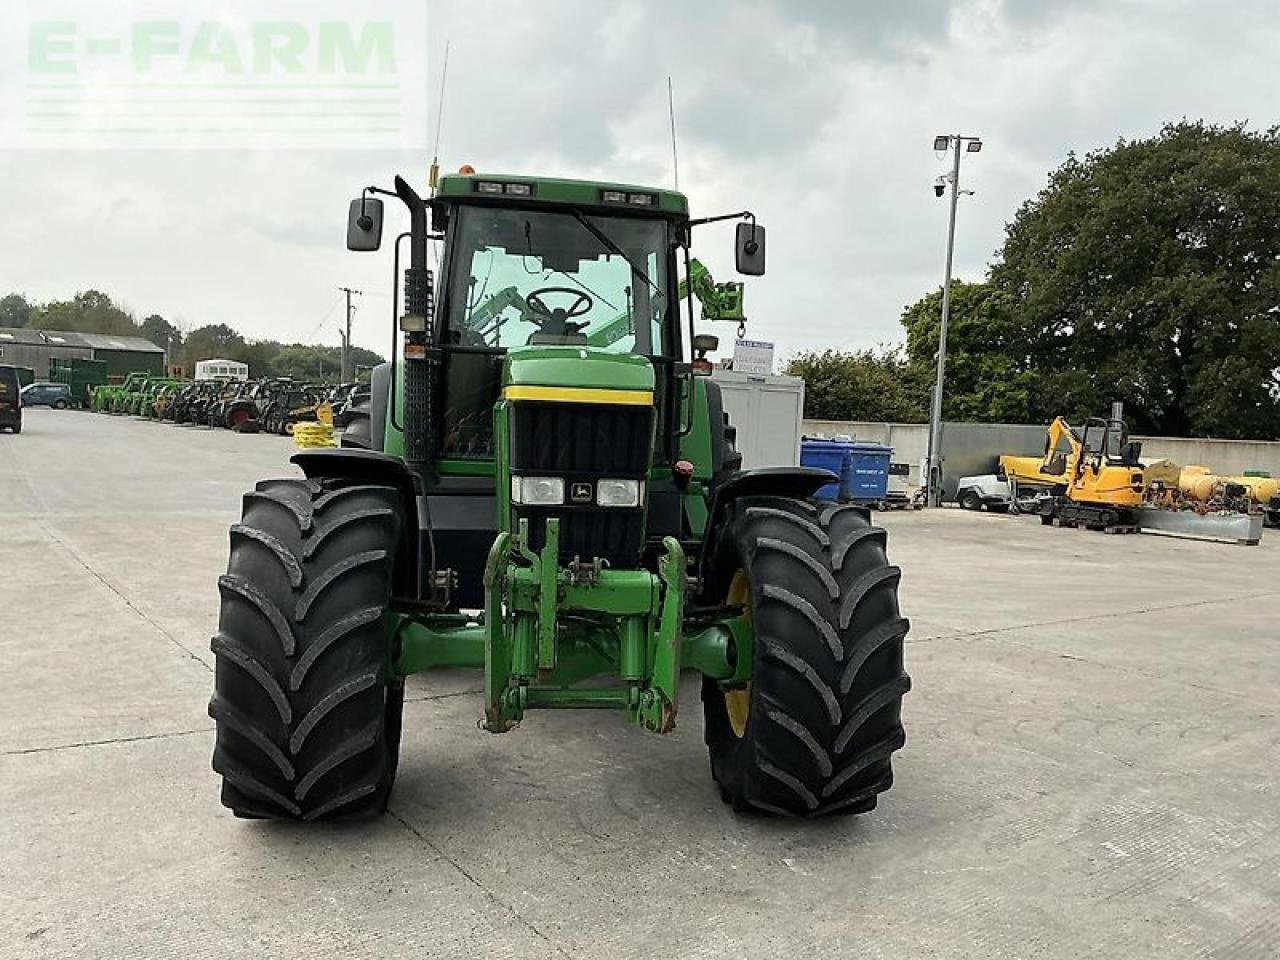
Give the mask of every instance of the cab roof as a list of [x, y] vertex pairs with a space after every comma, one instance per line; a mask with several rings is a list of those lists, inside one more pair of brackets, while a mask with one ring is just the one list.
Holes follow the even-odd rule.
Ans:
[[666, 189], [619, 183], [495, 173], [444, 174], [438, 179], [436, 199], [498, 201], [527, 203], [566, 204], [617, 209], [634, 213], [657, 213], [688, 217], [688, 203], [685, 194]]

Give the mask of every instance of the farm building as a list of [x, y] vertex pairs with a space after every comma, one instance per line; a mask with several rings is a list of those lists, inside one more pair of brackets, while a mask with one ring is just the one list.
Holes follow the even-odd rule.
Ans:
[[133, 371], [160, 374], [165, 373], [165, 355], [162, 349], [143, 337], [6, 327], [0, 329], [0, 363], [33, 368], [37, 379], [48, 379], [50, 360], [80, 358], [106, 361], [108, 378], [119, 378]]

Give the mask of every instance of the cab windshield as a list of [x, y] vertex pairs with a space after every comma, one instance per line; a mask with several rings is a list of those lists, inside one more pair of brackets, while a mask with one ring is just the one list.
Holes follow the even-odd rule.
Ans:
[[502, 349], [528, 345], [581, 345], [653, 356], [674, 353], [668, 339], [668, 227], [665, 221], [602, 216], [576, 211], [538, 212], [463, 206], [451, 249], [451, 293], [446, 341], [459, 346]]

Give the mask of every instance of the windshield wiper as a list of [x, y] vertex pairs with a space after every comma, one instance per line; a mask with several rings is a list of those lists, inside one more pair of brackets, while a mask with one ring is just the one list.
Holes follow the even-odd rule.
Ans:
[[[597, 293], [584, 283], [570, 274], [563, 271], [548, 268], [543, 277], [544, 281], [552, 273], [557, 273], [588, 293], [595, 299], [602, 302], [611, 309], [617, 309], [614, 305]], [[525, 220], [524, 230], [527, 252], [526, 257], [538, 259], [533, 252], [531, 234], [531, 221]], [[527, 273], [536, 275], [537, 271], [529, 271], [526, 265], [525, 269]], [[524, 257], [522, 257], [522, 266], [524, 263]]]
[[614, 240], [588, 220], [577, 208], [570, 210], [573, 217], [599, 241], [609, 252], [621, 257], [630, 267], [653, 291], [661, 296], [662, 292], [642, 268], [635, 263], [618, 245]]

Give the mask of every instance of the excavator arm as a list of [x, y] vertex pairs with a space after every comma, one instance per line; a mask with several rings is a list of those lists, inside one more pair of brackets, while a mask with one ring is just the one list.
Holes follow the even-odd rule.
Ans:
[[1017, 484], [1054, 487], [1068, 484], [1076, 475], [1084, 448], [1080, 437], [1065, 419], [1058, 417], [1047, 427], [1045, 452], [1043, 457], [1003, 455], [999, 458], [1000, 469], [1005, 478]]

